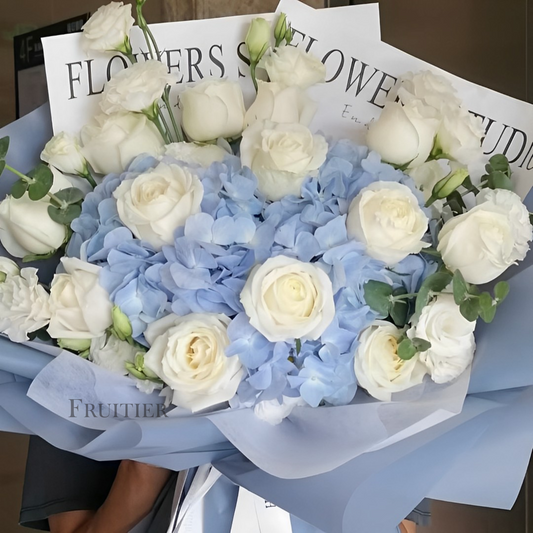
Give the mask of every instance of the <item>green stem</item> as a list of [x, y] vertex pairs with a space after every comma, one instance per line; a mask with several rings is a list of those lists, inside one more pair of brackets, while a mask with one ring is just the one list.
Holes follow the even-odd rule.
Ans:
[[[35, 183], [35, 180], [11, 167], [11, 166], [6, 163], [5, 168], [13, 173], [22, 179], [22, 180], [31, 185], [31, 184]], [[47, 195], [51, 200], [57, 204], [57, 207], [63, 208], [69, 205], [62, 201], [56, 196], [52, 193], [48, 191]]]
[[136, 13], [137, 11], [137, 18], [138, 24], [142, 31], [146, 42], [148, 47], [149, 52], [151, 59], [154, 59], [154, 54], [151, 43], [149, 34], [148, 34], [146, 21], [143, 16], [142, 11], [142, 5], [137, 4]]
[[170, 128], [164, 115], [164, 114], [160, 108], [158, 106], [158, 115], [163, 126], [165, 130], [167, 138], [170, 143], [174, 142], [173, 141]]
[[176, 137], [178, 142], [184, 142], [184, 136], [182, 130], [180, 126], [177, 122], [171, 107], [169, 97], [166, 89], [162, 98], [167, 108], [174, 130]]
[[256, 76], [256, 63], [252, 62], [251, 61], [250, 67], [250, 71], [252, 79], [256, 93], [258, 92], [258, 86]]
[[164, 127], [163, 126], [160, 119], [160, 114], [157, 115], [153, 117], [147, 115], [150, 120], [154, 123], [162, 137], [165, 143], [168, 144], [172, 141], [168, 139], [168, 134]]
[[396, 302], [396, 301], [400, 301], [406, 299], [418, 297], [416, 296], [419, 294], [415, 293], [411, 293], [409, 294], [404, 294], [395, 296], [391, 296], [391, 301]]
[[79, 176], [82, 178], [87, 180], [90, 184], [93, 189], [97, 186], [97, 184], [93, 177], [88, 169], [86, 169], [84, 173], [80, 173]]

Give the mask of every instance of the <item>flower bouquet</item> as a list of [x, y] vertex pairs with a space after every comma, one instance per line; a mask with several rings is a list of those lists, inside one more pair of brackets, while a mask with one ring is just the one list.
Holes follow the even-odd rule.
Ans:
[[[522, 313], [512, 296], [528, 270], [518, 273], [510, 267], [525, 259], [533, 233], [528, 210], [513, 189], [513, 168], [503, 153], [484, 160], [482, 119], [469, 112], [449, 80], [430, 71], [406, 73], [390, 92], [379, 117], [368, 124], [365, 145], [313, 127], [313, 119], [322, 102], [312, 99], [312, 88], [327, 81], [326, 65], [310, 52], [293, 45], [294, 31], [283, 12], [271, 23], [263, 18], [253, 18], [244, 41], [255, 98], [247, 107], [239, 80], [206, 78], [195, 84], [181, 84], [177, 102], [171, 91], [180, 81], [161, 60], [162, 52], [142, 14], [143, 1], [137, 1], [137, 20], [146, 45], [137, 52], [130, 43], [131, 7], [114, 2], [99, 9], [83, 28], [82, 42], [87, 54], [117, 54], [126, 67], [112, 76], [99, 97], [100, 112], [76, 134], [58, 131], [43, 147], [40, 164], [30, 171], [12, 164], [8, 135], [0, 139], [0, 166], [11, 189], [0, 205], [0, 240], [7, 253], [0, 261], [0, 332], [20, 346], [19, 359], [36, 363], [32, 369], [15, 370], [8, 353], [14, 347], [4, 340], [0, 367], [34, 382], [18, 381], [9, 393], [26, 399], [24, 412], [3, 401], [12, 429], [34, 431], [57, 446], [100, 459], [134, 458], [177, 469], [215, 461], [224, 474], [328, 532], [341, 531], [354, 522], [381, 532], [405, 516], [438, 480], [478, 442], [504, 410], [526, 400], [516, 391], [503, 398], [467, 398], [467, 393], [500, 389], [472, 388], [469, 374], [479, 358], [492, 364], [494, 336], [513, 342], [504, 317]], [[429, 469], [385, 517], [375, 518], [359, 508], [373, 497], [355, 498], [370, 483], [395, 473], [447, 445], [439, 473]], [[344, 504], [334, 517], [318, 516], [309, 502], [320, 501], [325, 487]], [[50, 260], [58, 268], [49, 284], [30, 263]], [[461, 447], [448, 446], [459, 431], [467, 432]], [[54, 422], [46, 429], [33, 413]], [[482, 349], [475, 353], [478, 322]], [[528, 348], [515, 338], [518, 356]], [[56, 356], [49, 361], [34, 350]], [[335, 514], [325, 501], [316, 504]], [[514, 387], [533, 384], [530, 377]]]

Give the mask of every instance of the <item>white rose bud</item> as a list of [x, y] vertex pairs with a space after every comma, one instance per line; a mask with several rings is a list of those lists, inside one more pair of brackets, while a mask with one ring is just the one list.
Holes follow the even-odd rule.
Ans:
[[127, 342], [123, 341], [112, 335], [105, 334], [100, 337], [94, 338], [91, 341], [89, 351], [89, 357], [92, 362], [112, 372], [123, 375], [126, 375], [128, 372], [125, 367], [126, 363], [133, 363], [136, 355], [140, 350]]
[[441, 384], [449, 382], [460, 376], [472, 362], [475, 350], [475, 342], [474, 333], [476, 322], [470, 322], [463, 317], [451, 294], [440, 294], [429, 304], [424, 307], [416, 325], [412, 326], [407, 333], [408, 337], [425, 339], [431, 343], [431, 347], [426, 351], [419, 354], [420, 361], [426, 365], [434, 382]]
[[192, 314], [181, 317], [170, 315], [150, 324], [144, 334], [151, 347], [144, 357], [145, 367], [151, 370], [173, 390], [173, 404], [195, 412], [230, 400], [235, 394], [243, 375], [243, 368], [237, 356], [227, 357], [225, 351], [229, 344], [227, 329], [230, 319], [221, 314]]
[[82, 40], [82, 47], [86, 53], [90, 51], [102, 52], [117, 51], [127, 52], [129, 47], [129, 33], [135, 21], [131, 15], [131, 4], [124, 5], [122, 2], [112, 2], [109, 4], [101, 7], [94, 13], [83, 27]]
[[257, 176], [261, 193], [265, 195], [268, 200], [275, 201], [287, 195], [301, 196], [300, 189], [305, 177], [317, 177], [320, 166], [325, 162], [328, 149], [327, 143], [324, 137], [320, 135], [313, 135], [308, 128], [299, 124], [277, 124], [267, 121], [258, 121], [244, 131], [240, 148], [242, 164], [249, 167]]
[[46, 255], [58, 249], [64, 243], [67, 236], [67, 226], [54, 222], [48, 215], [49, 202], [45, 200], [35, 202], [31, 201], [26, 193], [22, 198], [16, 199], [8, 195], [0, 204], [0, 241], [9, 254], [14, 257], [21, 258], [30, 255]]
[[190, 140], [202, 142], [209, 141], [221, 138], [231, 138], [238, 137], [244, 129], [244, 121], [245, 109], [242, 90], [237, 82], [226, 80], [213, 80], [209, 79], [201, 82], [195, 86], [187, 89], [180, 95], [183, 127]]
[[267, 82], [258, 80], [258, 91], [256, 99], [246, 113], [245, 117], [245, 121], [248, 126], [259, 120], [260, 121], [267, 120], [276, 123], [299, 123], [305, 126], [309, 126], [317, 110], [317, 104], [309, 97], [305, 91], [296, 86], [287, 87], [279, 83]]
[[433, 110], [418, 102], [413, 102], [405, 105], [395, 102], [387, 102], [379, 118], [370, 125], [367, 135], [367, 143], [370, 149], [378, 152], [384, 161], [395, 165], [415, 167], [424, 163], [429, 156], [433, 147], [436, 133], [440, 123]]
[[149, 243], [157, 249], [174, 242], [174, 233], [177, 228], [184, 225], [188, 217], [199, 212], [203, 194], [203, 187], [197, 175], [177, 165], [169, 165], [161, 163], [155, 168], [138, 176], [133, 180], [124, 180], [113, 194], [117, 201], [117, 208], [119, 217], [125, 226], [129, 228], [136, 237]]
[[[0, 284], [0, 331], [5, 334], [14, 342], [24, 342], [28, 340], [28, 333], [39, 330], [47, 325], [50, 319], [49, 296], [45, 289], [39, 283], [36, 268], [23, 268], [17, 276], [8, 274], [4, 282]], [[10, 267], [9, 271], [14, 272], [14, 268]]]
[[428, 228], [428, 218], [419, 206], [417, 198], [407, 186], [394, 182], [375, 182], [363, 189], [354, 199], [350, 206], [346, 224], [349, 235], [367, 246], [367, 253], [372, 257], [393, 266], [410, 254], [417, 254], [424, 248], [431, 245], [421, 241]]
[[190, 164], [195, 164], [207, 169], [213, 162], [221, 162], [230, 154], [218, 145], [206, 144], [202, 144], [183, 142], [170, 143], [165, 148], [164, 155], [169, 156], [177, 160]]
[[477, 197], [477, 206], [468, 212], [453, 218], [446, 222], [439, 234], [438, 250], [441, 254], [444, 262], [451, 271], [460, 270], [466, 281], [476, 285], [490, 282], [502, 274], [508, 267], [525, 258], [533, 235], [533, 229], [529, 220], [529, 213], [518, 195], [508, 190], [498, 189], [496, 190], [484, 190]]
[[437, 135], [436, 144], [436, 148], [441, 150], [445, 154], [464, 165], [467, 165], [480, 159], [483, 154], [481, 143], [485, 133], [482, 123], [482, 119], [473, 115], [466, 110], [461, 108], [447, 107], [442, 110], [443, 116], [441, 125]]
[[102, 111], [108, 115], [114, 113], [126, 111], [140, 113], [144, 112], [149, 116], [155, 116], [154, 107], [163, 94], [166, 85], [175, 82], [173, 76], [168, 73], [168, 67], [159, 61], [155, 60], [147, 60], [132, 65], [113, 76], [106, 86], [100, 104]]
[[101, 337], [112, 323], [112, 306], [107, 291], [99, 285], [99, 277], [100, 267], [87, 263], [76, 258], [63, 258], [61, 260], [65, 273], [55, 275], [50, 288], [50, 304], [51, 318], [48, 333], [53, 338], [60, 339], [91, 339], [97, 337]]
[[85, 158], [82, 154], [80, 145], [76, 137], [66, 132], [62, 132], [53, 137], [45, 146], [44, 150], [41, 153], [41, 159], [48, 164], [65, 173], [82, 175], [87, 173], [87, 163]]
[[271, 342], [291, 341], [295, 339], [310, 340], [317, 340], [330, 324], [335, 314], [332, 283], [326, 273], [314, 264], [302, 262], [286, 256], [281, 255], [269, 259], [261, 265], [257, 265], [251, 272], [241, 293], [241, 299], [244, 309], [250, 320], [250, 324]]
[[326, 78], [326, 69], [323, 63], [315, 56], [299, 48], [291, 46], [281, 46], [274, 51], [271, 55], [265, 58], [264, 63], [264, 67], [268, 74], [270, 81], [280, 83], [286, 86], [297, 86], [304, 90], [316, 84], [324, 82]]
[[81, 137], [83, 145], [82, 152], [95, 171], [100, 174], [121, 173], [125, 170], [135, 157], [143, 153], [156, 156], [160, 153], [164, 144], [163, 140], [155, 125], [145, 115], [132, 113], [121, 113], [114, 115], [99, 115], [90, 123], [84, 126], [81, 131]]
[[263, 18], [254, 18], [251, 23], [245, 38], [245, 43], [249, 51], [250, 59], [253, 63], [257, 63], [268, 49], [270, 45], [270, 35], [271, 31], [270, 24]]
[[398, 344], [403, 332], [392, 323], [379, 320], [363, 331], [359, 339], [359, 344], [355, 353], [354, 364], [355, 372], [358, 383], [373, 397], [382, 401], [391, 401], [391, 395], [408, 389], [422, 382], [427, 372], [425, 366], [420, 362], [418, 354], [409, 360], [401, 360], [397, 354]]

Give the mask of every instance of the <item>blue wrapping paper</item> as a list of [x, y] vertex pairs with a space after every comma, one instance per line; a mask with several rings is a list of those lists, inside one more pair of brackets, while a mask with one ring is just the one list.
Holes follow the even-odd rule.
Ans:
[[[533, 261], [531, 254], [520, 267], [509, 271], [511, 292], [490, 328], [480, 324], [477, 333], [478, 349], [473, 369], [468, 396], [459, 414], [433, 427], [378, 451], [363, 454], [328, 472], [303, 479], [281, 479], [259, 469], [238, 451], [207, 416], [166, 419], [124, 420], [105, 430], [85, 427], [55, 414], [27, 396], [32, 381], [54, 358], [29, 347], [0, 339], [0, 426], [2, 430], [40, 435], [57, 447], [98, 460], [130, 458], [177, 470], [212, 462], [229, 480], [273, 502], [295, 515], [293, 526], [295, 533], [347, 533], [355, 530], [376, 533], [392, 533], [400, 521], [426, 496], [461, 503], [510, 508], [518, 494], [533, 445], [533, 426], [529, 414], [533, 408], [533, 361], [529, 340], [529, 326], [524, 317], [530, 316], [533, 303]], [[0, 131], [0, 136], [13, 136], [8, 163], [26, 172], [37, 162], [40, 150], [51, 135], [48, 108], [44, 107]], [[211, 532], [224, 531], [230, 521], [236, 496], [234, 486], [226, 481], [216, 485], [209, 497]], [[6, 192], [11, 178], [3, 175], [0, 194]], [[50, 275], [56, 263], [50, 260], [48, 267]]]

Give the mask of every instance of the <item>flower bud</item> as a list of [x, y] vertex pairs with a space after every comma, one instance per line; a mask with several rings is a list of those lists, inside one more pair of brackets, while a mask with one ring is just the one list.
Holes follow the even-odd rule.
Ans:
[[121, 310], [118, 306], [114, 306], [112, 311], [113, 329], [116, 335], [120, 340], [124, 341], [132, 335], [132, 328], [131, 323], [128, 317]]
[[430, 200], [443, 199], [447, 197], [461, 185], [469, 175], [469, 170], [465, 167], [458, 167], [450, 172], [450, 173], [435, 184], [432, 191], [432, 195]]
[[246, 45], [249, 51], [250, 59], [252, 63], [257, 64], [270, 45], [270, 25], [264, 18], [254, 18], [252, 21], [245, 39]]
[[274, 35], [276, 43], [276, 47], [280, 45], [283, 40], [285, 39], [287, 30], [287, 21], [285, 13], [281, 13], [276, 24], [274, 31]]
[[284, 37], [287, 45], [290, 45], [293, 39], [293, 33], [291, 25], [289, 25], [287, 29]]
[[90, 349], [91, 343], [91, 339], [76, 339], [62, 338], [57, 341], [60, 348], [76, 352], [84, 352]]

